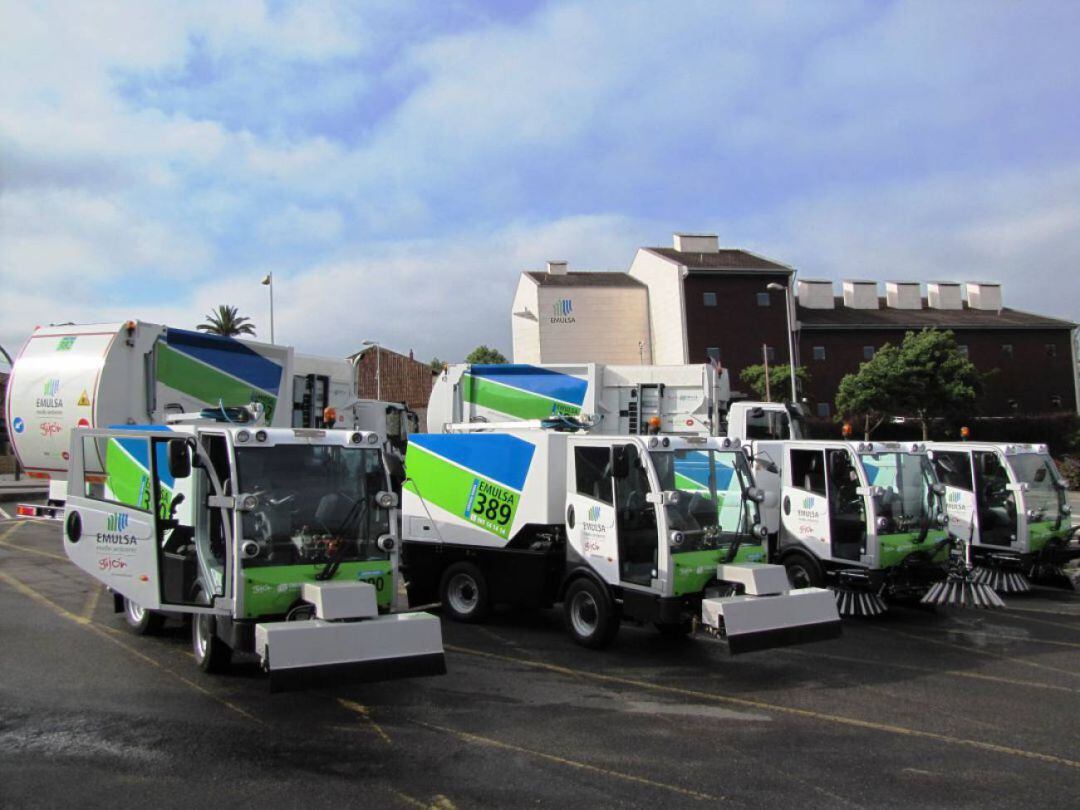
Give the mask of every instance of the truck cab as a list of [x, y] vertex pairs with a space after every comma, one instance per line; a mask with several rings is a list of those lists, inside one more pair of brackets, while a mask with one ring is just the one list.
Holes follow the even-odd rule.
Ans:
[[945, 486], [949, 529], [956, 538], [970, 544], [978, 577], [1000, 591], [1017, 592], [1029, 590], [1028, 577], [1052, 578], [1062, 576], [1060, 566], [1080, 555], [1080, 549], [1071, 541], [1077, 529], [1072, 526], [1066, 486], [1045, 445], [972, 442], [946, 443], [936, 442], [931, 446], [930, 455], [937, 473]]
[[379, 433], [237, 426], [207, 421], [201, 424], [73, 430], [63, 542], [70, 560], [111, 589], [130, 626], [139, 634], [154, 632], [169, 614], [192, 614], [193, 653], [199, 666], [208, 672], [225, 668], [233, 650], [257, 652], [271, 677], [271, 687], [303, 685], [330, 674], [368, 679], [386, 672], [388, 649], [400, 674], [421, 674], [442, 668], [441, 638], [435, 617], [392, 615], [397, 547], [397, 496], [391, 491]]
[[794, 586], [828, 586], [837, 591], [842, 613], [877, 613], [884, 610], [884, 597], [921, 597], [933, 583], [945, 577], [950, 546], [943, 501], [944, 490], [935, 474], [924, 445], [886, 442], [801, 441], [797, 442], [760, 442], [753, 445], [755, 468], [762, 468], [758, 484], [773, 493], [765, 522], [771, 534], [772, 558], [786, 565]]

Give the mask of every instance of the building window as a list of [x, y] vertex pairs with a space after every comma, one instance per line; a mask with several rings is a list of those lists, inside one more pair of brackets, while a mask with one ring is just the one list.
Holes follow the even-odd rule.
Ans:
[[826, 352], [824, 346], [813, 346], [813, 360], [826, 360]]
[[964, 344], [960, 344], [957, 346], [959, 354], [966, 359], [969, 358], [969, 347]]
[[863, 346], [863, 354], [864, 360], [870, 360], [874, 357], [875, 353], [875, 347], [871, 346]]
[[1063, 399], [1061, 395], [1055, 395], [1051, 397], [1051, 407], [1055, 409], [1062, 409]]
[[709, 307], [715, 307], [717, 304], [717, 296], [715, 292], [704, 292], [703, 295], [703, 300], [704, 306]]
[[1013, 356], [1013, 344], [1002, 344], [1001, 349], [1001, 353], [1003, 358], [1011, 359]]
[[1056, 344], [1045, 344], [1046, 356], [1050, 358], [1055, 358], [1057, 355]]
[[817, 415], [822, 418], [828, 418], [830, 415], [830, 407], [829, 403], [825, 402], [819, 402], [817, 405]]
[[756, 294], [757, 304], [760, 307], [767, 307], [771, 305], [771, 295], [767, 292], [759, 292]]
[[721, 352], [719, 347], [709, 347], [706, 349], [707, 359], [715, 365], [719, 365], [721, 361]]
[[767, 346], [766, 349], [765, 354], [767, 361], [770, 365], [775, 364], [776, 358], [775, 348], [771, 346]]

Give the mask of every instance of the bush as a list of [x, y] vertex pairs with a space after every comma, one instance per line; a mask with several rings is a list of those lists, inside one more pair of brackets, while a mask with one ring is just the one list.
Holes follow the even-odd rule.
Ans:
[[1059, 460], [1058, 467], [1070, 490], [1080, 490], [1080, 456], [1076, 455], [1067, 455]]

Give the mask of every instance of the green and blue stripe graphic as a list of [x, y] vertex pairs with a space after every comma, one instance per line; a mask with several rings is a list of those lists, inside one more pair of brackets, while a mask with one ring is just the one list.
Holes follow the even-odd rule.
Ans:
[[557, 415], [575, 416], [581, 413], [588, 386], [587, 380], [567, 374], [526, 364], [505, 364], [501, 365], [473, 365], [462, 379], [463, 401], [515, 419], [542, 419]]

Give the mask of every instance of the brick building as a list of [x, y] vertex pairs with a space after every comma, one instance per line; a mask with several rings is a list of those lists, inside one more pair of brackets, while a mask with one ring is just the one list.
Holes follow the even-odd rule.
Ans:
[[357, 389], [360, 398], [402, 403], [420, 415], [422, 425], [432, 386], [433, 376], [429, 364], [415, 360], [411, 349], [408, 355], [403, 355], [380, 346], [369, 346], [348, 358], [355, 361]]
[[[768, 357], [770, 364], [789, 363], [788, 318], [791, 314], [797, 364], [806, 367], [812, 379], [803, 394], [810, 399], [812, 413], [831, 417], [840, 380], [887, 342], [898, 344], [906, 332], [930, 328], [953, 330], [958, 343], [981, 372], [991, 372], [980, 407], [985, 416], [1078, 411], [1076, 324], [1004, 307], [1000, 284], [944, 281], [923, 285], [918, 282], [887, 281], [881, 297], [878, 281], [844, 280], [839, 297], [829, 280], [797, 279], [795, 268], [741, 249], [721, 248], [715, 235], [675, 234], [673, 248], [640, 247], [627, 273], [565, 273], [565, 262], [546, 273], [523, 273], [513, 312], [515, 362], [631, 362], [627, 332], [648, 333], [639, 352], [643, 363], [668, 364], [702, 363], [712, 359], [728, 369], [734, 396], [748, 394], [740, 390], [740, 371]], [[543, 323], [528, 315], [542, 310], [523, 308], [520, 293], [526, 286], [542, 290], [549, 288], [564, 302], [571, 299], [577, 339], [554, 344], [542, 340]], [[587, 286], [591, 292], [587, 299], [579, 291]]]

